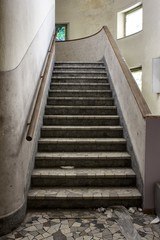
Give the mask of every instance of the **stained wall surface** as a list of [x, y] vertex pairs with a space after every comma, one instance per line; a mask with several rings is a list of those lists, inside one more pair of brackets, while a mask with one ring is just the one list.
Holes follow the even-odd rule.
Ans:
[[[36, 150], [35, 139], [31, 142], [26, 142], [26, 136], [29, 111], [31, 107], [39, 77], [54, 30], [55, 22], [55, 2], [52, 0], [36, 0], [32, 1], [26, 0], [16, 0], [12, 1], [8, 0], [1, 0], [0, 3], [0, 85], [0, 169], [0, 220], [13, 215], [25, 205], [27, 190], [29, 183], [30, 175], [33, 165], [32, 161], [34, 153]], [[12, 223], [17, 220], [14, 217]], [[4, 230], [0, 228], [0, 232]]]
[[111, 29], [112, 23], [112, 16], [113, 0], [81, 0], [83, 1], [75, 0], [56, 0], [56, 23], [68, 23], [69, 33], [68, 35], [69, 39], [73, 39], [78, 38], [85, 37], [94, 33], [98, 31], [107, 23], [110, 27]]

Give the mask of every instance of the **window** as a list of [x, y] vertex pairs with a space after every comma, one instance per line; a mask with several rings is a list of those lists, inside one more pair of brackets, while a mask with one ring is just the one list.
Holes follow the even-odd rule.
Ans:
[[125, 12], [125, 36], [129, 36], [129, 35], [133, 34], [142, 30], [142, 5], [138, 6], [138, 7], [131, 10], [127, 12]]
[[136, 67], [138, 68], [134, 68], [130, 69], [135, 80], [140, 90], [142, 91], [142, 67]]
[[63, 41], [67, 40], [67, 24], [56, 24], [56, 33], [57, 33], [56, 37], [56, 41]]
[[117, 38], [119, 39], [124, 37], [129, 36], [142, 30], [143, 20], [143, 10], [142, 5], [135, 5], [121, 12], [117, 13]]

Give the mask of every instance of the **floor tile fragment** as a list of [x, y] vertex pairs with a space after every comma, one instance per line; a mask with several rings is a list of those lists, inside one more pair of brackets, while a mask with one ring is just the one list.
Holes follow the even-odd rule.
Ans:
[[[135, 240], [139, 239], [144, 240], [156, 240], [160, 239], [160, 224], [150, 224], [155, 217], [151, 215], [147, 215], [135, 208], [127, 209], [122, 206], [115, 207], [106, 209], [102, 207], [102, 208], [94, 210], [64, 210], [38, 211], [28, 212], [26, 218], [22, 224], [16, 229], [11, 233], [5, 236], [0, 237], [0, 240], [68, 240], [126, 240], [126, 233], [128, 230], [131, 234], [127, 236], [129, 240]], [[134, 239], [132, 234], [136, 234]]]

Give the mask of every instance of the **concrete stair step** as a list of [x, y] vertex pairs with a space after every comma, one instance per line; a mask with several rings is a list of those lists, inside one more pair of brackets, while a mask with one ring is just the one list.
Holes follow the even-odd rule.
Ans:
[[38, 168], [51, 168], [63, 166], [72, 166], [77, 168], [80, 167], [88, 167], [93, 168], [100, 167], [98, 168], [109, 167], [130, 167], [131, 165], [131, 159], [130, 155], [126, 152], [75, 152], [46, 152], [38, 152], [36, 155], [35, 167]]
[[95, 68], [100, 66], [104, 67], [104, 63], [102, 62], [77, 62], [73, 61], [75, 62], [71, 61], [73, 62], [55, 62], [55, 67], [64, 67], [62, 66], [67, 67], [84, 67], [84, 66], [86, 67], [90, 67]]
[[76, 138], [114, 138], [118, 137], [119, 138], [123, 136], [123, 128], [120, 126], [42, 126], [41, 131], [41, 137], [48, 138], [52, 138], [56, 137], [63, 138], [67, 137]]
[[105, 97], [107, 98], [112, 97], [112, 93], [111, 90], [100, 90], [102, 91], [94, 90], [50, 90], [49, 93], [49, 97]]
[[116, 115], [117, 113], [117, 107], [115, 106], [63, 106], [59, 105], [57, 106], [47, 105], [45, 109], [45, 114], [48, 115]]
[[106, 77], [102, 77], [104, 76], [100, 77], [99, 76], [93, 77], [95, 76], [89, 77], [90, 76], [86, 77], [82, 76], [83, 77], [78, 76], [77, 78], [77, 76], [71, 77], [57, 76], [53, 75], [51, 79], [51, 82], [54, 83], [98, 83], [96, 84], [101, 83], [108, 83], [108, 78]]
[[135, 206], [140, 207], [141, 205], [141, 196], [140, 192], [136, 188], [132, 187], [97, 187], [99, 188], [93, 187], [85, 187], [59, 188], [53, 187], [55, 188], [34, 188], [29, 191], [28, 198], [28, 206], [31, 208], [40, 208], [38, 209], [47, 208], [97, 208], [102, 206], [107, 207], [115, 205], [123, 205], [127, 207]]
[[117, 115], [78, 115], [44, 115], [43, 122], [43, 124], [48, 126], [53, 125], [62, 125], [85, 126], [102, 126], [100, 125], [107, 126], [113, 126], [119, 125], [119, 116]]
[[63, 76], [67, 77], [74, 76], [79, 77], [77, 76], [83, 77], [81, 76], [85, 77], [90, 76], [90, 77], [95, 76], [93, 77], [98, 76], [100, 77], [101, 76], [107, 77], [107, 73], [106, 73], [105, 69], [100, 70], [94, 69], [93, 69], [89, 71], [88, 69], [84, 69], [74, 70], [62, 69], [64, 70], [54, 70], [53, 75], [51, 75], [56, 77], [59, 76]]
[[62, 105], [69, 106], [67, 105], [80, 106], [84, 105], [91, 106], [89, 105], [94, 106], [100, 105], [107, 106], [113, 106], [114, 104], [114, 100], [113, 98], [99, 97], [67, 97], [48, 97], [47, 102], [48, 105]]
[[38, 149], [35, 160], [35, 167], [31, 179], [31, 189], [28, 195], [28, 206], [31, 208], [88, 208], [106, 207], [116, 205], [123, 205], [127, 207], [134, 206], [140, 207], [142, 202], [142, 196], [136, 187], [136, 176], [134, 172], [131, 168], [131, 157], [127, 152], [127, 143], [123, 136], [123, 129], [120, 125], [120, 119], [117, 113], [117, 108], [114, 103], [107, 73], [103, 62], [90, 63], [74, 62], [59, 62], [55, 64], [54, 71], [52, 75], [49, 93], [41, 130], [41, 137], [38, 142]]
[[91, 186], [97, 187], [99, 186], [111, 187], [121, 186], [119, 187], [126, 186], [135, 186], [136, 182], [136, 176], [132, 169], [128, 168], [109, 168], [111, 169], [105, 168], [94, 168], [92, 169], [88, 168], [62, 169], [66, 167], [61, 168], [47, 169], [35, 169], [32, 174], [31, 182], [31, 186], [34, 187], [64, 187]]
[[65, 90], [63, 89], [70, 90], [110, 90], [110, 84], [108, 83], [51, 83], [50, 88], [53, 90]]
[[71, 66], [67, 65], [69, 66], [55, 66], [54, 68], [53, 75], [58, 72], [65, 72], [63, 71], [70, 72], [76, 72], [78, 74], [80, 72], [105, 72], [106, 74], [106, 70], [104, 66], [93, 66], [95, 67], [91, 66], [75, 66], [75, 65], [73, 66], [69, 65]]
[[38, 151], [41, 152], [53, 152], [55, 151], [60, 152], [58, 151], [67, 152], [80, 152], [80, 151], [84, 152], [88, 151], [89, 152], [94, 151], [92, 152], [103, 151], [126, 151], [126, 140], [123, 138], [40, 138], [38, 142]]
[[87, 72], [89, 71], [77, 71], [79, 72], [73, 71], [54, 71], [54, 76], [57, 77], [63, 77], [61, 76], [69, 78], [70, 77], [92, 77], [96, 75], [96, 76], [101, 77], [106, 77], [107, 79], [107, 75], [105, 71], [98, 71], [100, 72], [93, 71]]
[[112, 91], [110, 90], [50, 90], [49, 93], [49, 97], [96, 97], [94, 98], [99, 97], [104, 97], [108, 98], [112, 97]]

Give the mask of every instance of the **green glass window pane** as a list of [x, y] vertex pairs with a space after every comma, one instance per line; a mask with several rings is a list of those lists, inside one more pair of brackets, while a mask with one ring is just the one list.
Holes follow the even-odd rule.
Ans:
[[56, 39], [58, 41], [65, 41], [66, 39], [66, 26], [57, 26], [56, 29], [57, 34]]

